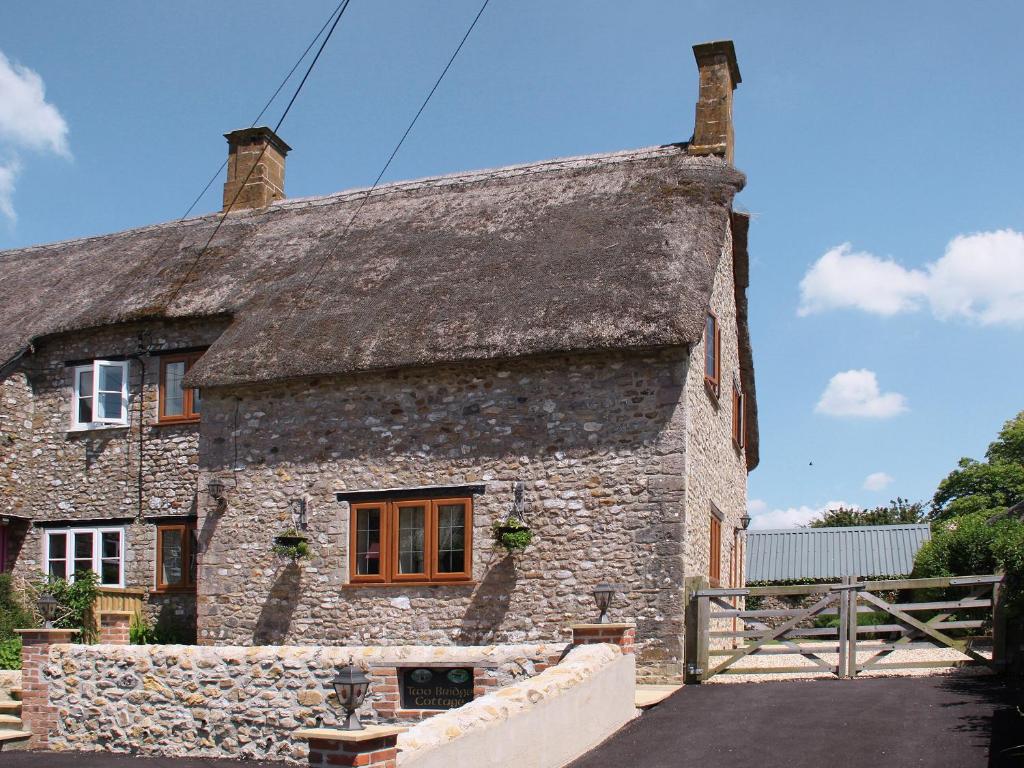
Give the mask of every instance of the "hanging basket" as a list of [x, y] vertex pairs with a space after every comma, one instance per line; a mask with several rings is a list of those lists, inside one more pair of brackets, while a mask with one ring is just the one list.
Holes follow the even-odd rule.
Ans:
[[283, 558], [290, 558], [293, 562], [310, 557], [310, 549], [307, 537], [295, 531], [289, 530], [275, 536], [273, 548], [274, 553]]
[[494, 526], [494, 534], [496, 543], [510, 552], [519, 552], [525, 550], [533, 540], [533, 532], [529, 527], [515, 519], [510, 517], [503, 522]]

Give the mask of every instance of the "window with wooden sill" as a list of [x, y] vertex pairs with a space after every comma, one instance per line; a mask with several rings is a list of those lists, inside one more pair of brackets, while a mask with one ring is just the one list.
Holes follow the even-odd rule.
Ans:
[[710, 521], [709, 532], [710, 537], [709, 548], [709, 562], [708, 577], [711, 587], [719, 587], [721, 582], [721, 563], [722, 557], [721, 524], [722, 518], [721, 513], [713, 506], [709, 517]]
[[472, 578], [472, 500], [468, 498], [417, 499], [351, 503], [350, 519], [349, 556], [351, 584], [441, 584], [465, 582]]
[[196, 563], [197, 543], [195, 523], [176, 523], [157, 525], [156, 554], [156, 591], [161, 592], [186, 591], [194, 591], [196, 586], [197, 562]]
[[706, 386], [711, 394], [717, 399], [720, 389], [720, 331], [717, 316], [710, 311], [706, 316], [705, 339], [705, 353], [704, 378]]
[[159, 410], [158, 423], [166, 424], [198, 422], [200, 418], [201, 404], [200, 390], [196, 388], [185, 388], [182, 383], [185, 376], [202, 353], [197, 353], [165, 355], [160, 357], [159, 400]]

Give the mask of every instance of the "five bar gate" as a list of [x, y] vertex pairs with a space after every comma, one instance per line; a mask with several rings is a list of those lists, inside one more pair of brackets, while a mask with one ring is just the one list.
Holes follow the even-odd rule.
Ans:
[[[1002, 575], [860, 581], [848, 576], [841, 583], [754, 587], [739, 589], [710, 589], [702, 576], [688, 583], [689, 598], [686, 637], [687, 682], [702, 682], [717, 674], [757, 674], [826, 673], [842, 678], [855, 678], [863, 671], [959, 666], [981, 664], [997, 670], [1002, 665], [1005, 624], [1001, 602]], [[748, 597], [804, 597], [812, 605], [782, 609], [745, 609]], [[751, 657], [799, 656], [803, 665], [749, 666]], [[934, 658], [934, 648], [950, 648], [963, 655], [958, 658]], [[818, 617], [838, 617], [837, 626], [805, 626]], [[928, 599], [939, 589], [958, 592], [954, 599]], [[858, 614], [873, 614], [871, 624], [859, 625]], [[889, 657], [897, 651], [903, 652], [894, 660]], [[924, 601], [917, 598], [924, 591]]]

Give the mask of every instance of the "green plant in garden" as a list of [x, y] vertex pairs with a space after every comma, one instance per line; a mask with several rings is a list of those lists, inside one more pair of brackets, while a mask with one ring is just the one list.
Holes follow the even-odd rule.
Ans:
[[140, 612], [133, 615], [129, 625], [129, 642], [133, 645], [138, 645], [157, 644], [157, 639], [155, 629], [151, 626], [146, 618]]
[[32, 585], [35, 600], [42, 594], [51, 594], [56, 600], [58, 605], [53, 625], [58, 628], [76, 629], [80, 630], [79, 639], [85, 642], [95, 642], [96, 632], [92, 619], [92, 608], [99, 592], [98, 577], [92, 570], [77, 571], [73, 582], [48, 574]]
[[277, 556], [290, 558], [293, 562], [310, 557], [311, 551], [306, 537], [293, 528], [290, 528], [277, 535], [274, 540], [273, 551]]
[[22, 643], [20, 636], [14, 636], [16, 637], [0, 640], [0, 670], [18, 670], [22, 668], [22, 659], [21, 655]]
[[0, 641], [13, 639], [18, 637], [13, 630], [17, 628], [28, 628], [37, 625], [32, 615], [25, 607], [24, 603], [16, 592], [11, 575], [6, 573], [0, 575]]
[[502, 522], [496, 523], [494, 527], [494, 534], [496, 542], [510, 552], [522, 551], [532, 542], [533, 536], [531, 529], [516, 516], [510, 515]]

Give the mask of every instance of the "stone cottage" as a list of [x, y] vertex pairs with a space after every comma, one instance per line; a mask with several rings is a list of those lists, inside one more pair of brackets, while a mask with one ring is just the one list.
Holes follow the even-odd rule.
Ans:
[[[759, 461], [754, 378], [747, 322], [747, 217], [732, 207], [745, 179], [733, 166], [732, 96], [741, 79], [731, 42], [695, 46], [700, 82], [694, 137], [688, 142], [418, 180], [306, 199], [284, 199], [285, 143], [266, 127], [228, 133], [229, 161], [223, 212], [112, 234], [0, 253], [0, 428], [2, 480], [0, 562], [24, 578], [42, 571], [66, 577], [91, 567], [109, 592], [137, 590], [154, 620], [174, 624], [203, 644], [456, 644], [558, 640], [570, 623], [594, 618], [593, 587], [601, 581], [621, 584], [611, 618], [637, 622], [640, 673], [649, 680], [681, 675], [685, 577], [704, 574], [726, 586], [743, 578], [735, 547], [746, 500], [746, 477]], [[515, 510], [535, 534], [526, 550], [512, 555], [496, 544], [491, 527]], [[293, 562], [274, 553], [275, 537], [292, 528], [309, 541], [309, 558]]]

